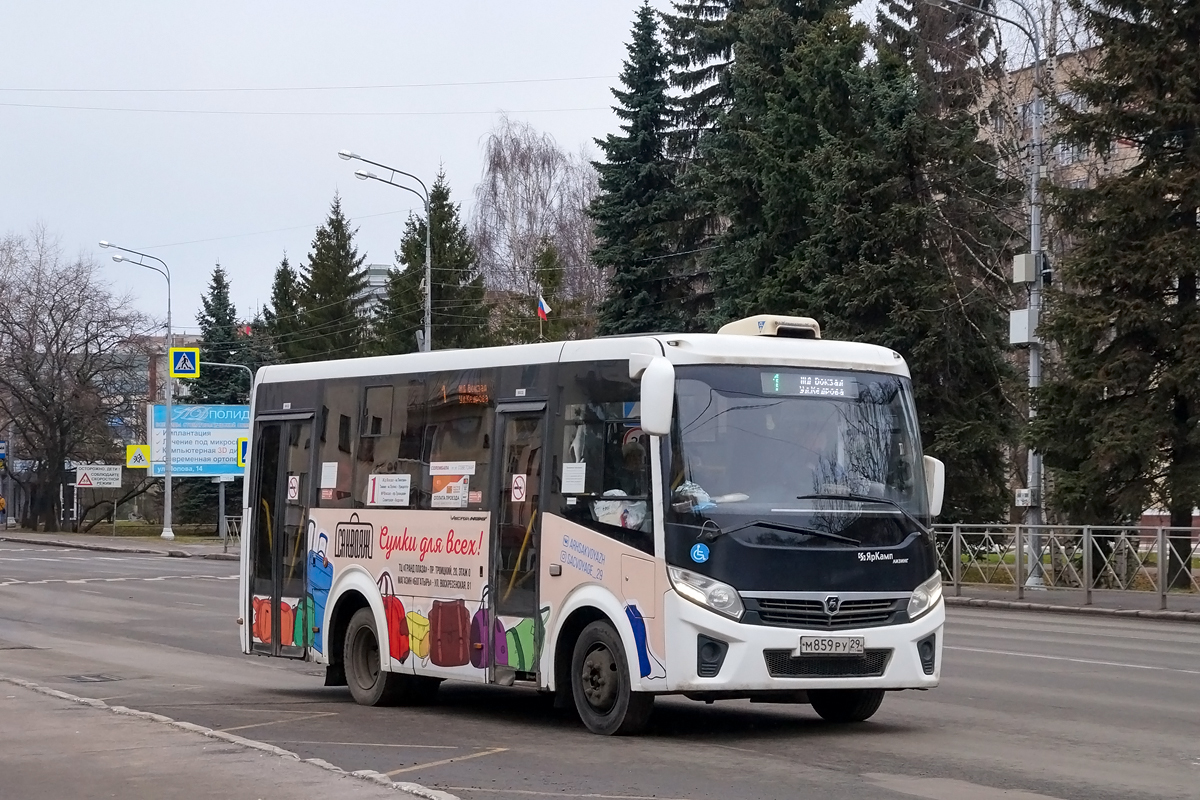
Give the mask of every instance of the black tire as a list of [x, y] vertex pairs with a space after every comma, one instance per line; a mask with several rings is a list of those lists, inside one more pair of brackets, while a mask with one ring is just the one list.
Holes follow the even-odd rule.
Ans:
[[375, 626], [374, 615], [370, 608], [362, 608], [354, 613], [347, 629], [343, 653], [343, 664], [347, 684], [355, 701], [365, 706], [412, 705], [429, 701], [436, 693], [440, 680], [382, 671], [380, 667], [379, 641]]
[[884, 699], [884, 689], [829, 689], [827, 690], [808, 690], [809, 700], [814, 710], [825, 720], [832, 723], [856, 723], [865, 721], [875, 714]]
[[576, 710], [585, 726], [591, 732], [602, 735], [630, 735], [639, 733], [646, 728], [653, 707], [654, 695], [631, 690], [628, 664], [620, 638], [614, 627], [608, 621], [596, 621], [585, 627], [576, 641], [571, 662], [571, 688]]

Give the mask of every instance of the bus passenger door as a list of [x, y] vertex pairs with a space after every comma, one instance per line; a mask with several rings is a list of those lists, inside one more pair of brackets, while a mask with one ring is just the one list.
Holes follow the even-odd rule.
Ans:
[[311, 417], [301, 419], [262, 420], [258, 422], [253, 457], [250, 534], [246, 545], [249, 549], [251, 650], [258, 653], [296, 658], [305, 658], [307, 642], [311, 641], [312, 612], [306, 603], [305, 568], [308, 547], [306, 526], [312, 491], [310, 476], [312, 458]]
[[[510, 684], [515, 677], [529, 678], [533, 676], [516, 674], [536, 672], [544, 631], [537, 604], [540, 531], [540, 491], [545, 448], [545, 403], [518, 404], [507, 410], [502, 406], [497, 409], [497, 451], [501, 457], [491, 559], [491, 605], [494, 615], [502, 618], [504, 643], [496, 642], [492, 681]], [[496, 625], [492, 633], [498, 640], [501, 634]]]

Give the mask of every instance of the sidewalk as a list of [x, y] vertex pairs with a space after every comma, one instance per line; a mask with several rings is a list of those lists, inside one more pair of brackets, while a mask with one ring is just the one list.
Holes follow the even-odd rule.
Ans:
[[954, 586], [948, 583], [942, 586], [947, 605], [956, 606], [984, 607], [1157, 619], [1200, 623], [1200, 595], [1192, 593], [1172, 593], [1168, 595], [1166, 611], [1159, 609], [1159, 594], [1152, 592], [1093, 590], [1091, 605], [1084, 605], [1084, 593], [1082, 589], [1025, 589], [1023, 600], [1018, 600], [1016, 589], [993, 586], [961, 585], [961, 596], [956, 596]]
[[210, 540], [169, 541], [156, 537], [113, 536], [100, 533], [77, 534], [70, 532], [46, 533], [10, 527], [7, 531], [0, 530], [0, 541], [68, 547], [91, 550], [140, 553], [179, 557], [199, 557], [220, 560], [239, 560], [238, 542], [231, 540], [228, 553], [223, 552], [223, 543], [215, 537]]
[[398, 800], [422, 797], [431, 800], [455, 800], [454, 796], [411, 784], [405, 787], [353, 776], [322, 764], [302, 761], [292, 754], [258, 743], [240, 744], [235, 736], [219, 733], [217, 738], [181, 728], [162, 717], [157, 722], [130, 712], [117, 713], [95, 700], [87, 705], [6, 681], [0, 684], [0, 773], [0, 797], [26, 800], [91, 799], [119, 797], [137, 800], [168, 797], [195, 800], [242, 798], [265, 800], [307, 800], [322, 797], [356, 800]]

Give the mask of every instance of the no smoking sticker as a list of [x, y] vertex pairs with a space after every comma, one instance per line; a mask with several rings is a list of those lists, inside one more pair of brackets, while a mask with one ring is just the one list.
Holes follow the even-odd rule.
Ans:
[[296, 501], [299, 499], [300, 489], [300, 477], [297, 475], [288, 475], [288, 484], [287, 497], [288, 501]]
[[511, 502], [524, 502], [526, 498], [527, 475], [523, 474], [514, 474], [512, 477]]

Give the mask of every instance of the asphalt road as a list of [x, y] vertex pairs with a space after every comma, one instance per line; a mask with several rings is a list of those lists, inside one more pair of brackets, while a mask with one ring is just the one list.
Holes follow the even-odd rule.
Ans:
[[432, 707], [367, 709], [353, 704], [345, 688], [325, 688], [315, 665], [241, 656], [236, 643], [236, 563], [77, 551], [0, 542], [0, 672], [68, 692], [237, 733], [354, 770], [371, 769], [455, 793], [466, 800], [519, 800], [539, 797], [680, 800], [764, 800], [771, 798], [979, 800], [1200, 798], [1200, 626], [1176, 623], [951, 608], [942, 686], [935, 691], [892, 693], [870, 723], [844, 729], [823, 724], [808, 706], [758, 705], [733, 700], [708, 706], [678, 698], [660, 698], [649, 734], [636, 738], [598, 738], [530, 691], [446, 683]]

